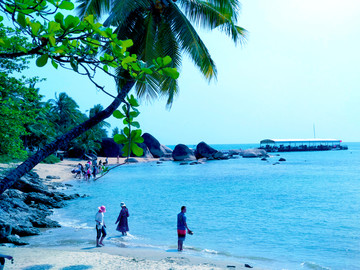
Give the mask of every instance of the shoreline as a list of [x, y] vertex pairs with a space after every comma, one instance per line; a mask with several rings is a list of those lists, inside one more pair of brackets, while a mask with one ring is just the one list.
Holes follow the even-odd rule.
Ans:
[[[161, 270], [176, 269], [197, 269], [201, 270], [214, 269], [248, 269], [242, 264], [230, 261], [225, 261], [208, 258], [199, 257], [183, 253], [179, 253], [172, 250], [167, 251], [163, 251], [143, 249], [135, 249], [112, 247], [104, 247], [100, 248], [90, 247], [84, 248], [64, 247], [58, 248], [18, 247], [14, 248], [5, 246], [0, 246], [0, 253], [10, 255], [14, 257], [14, 264], [6, 263], [6, 269], [22, 269], [26, 268], [37, 269], [101, 269], [157, 269]], [[255, 270], [260, 268], [251, 268]]]

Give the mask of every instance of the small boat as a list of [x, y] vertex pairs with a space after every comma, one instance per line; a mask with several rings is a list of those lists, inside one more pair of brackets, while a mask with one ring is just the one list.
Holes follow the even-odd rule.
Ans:
[[339, 150], [346, 150], [349, 148], [346, 146], [341, 144], [342, 140], [330, 139], [265, 139], [260, 142], [260, 149], [264, 149], [268, 152], [284, 152], [307, 151], [318, 151]]

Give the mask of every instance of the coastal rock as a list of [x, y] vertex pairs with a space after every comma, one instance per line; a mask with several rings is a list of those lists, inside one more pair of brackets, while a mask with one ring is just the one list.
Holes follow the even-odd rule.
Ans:
[[195, 155], [197, 159], [206, 158], [210, 160], [217, 159], [229, 159], [230, 157], [230, 155], [221, 151], [219, 151], [213, 148], [204, 142], [200, 142], [197, 146], [195, 151]]
[[214, 157], [215, 154], [219, 153], [218, 151], [210, 146], [204, 142], [202, 140], [196, 147], [196, 152], [195, 150], [196, 157], [197, 159], [204, 158], [209, 158]]
[[161, 145], [159, 141], [149, 133], [144, 133], [142, 136], [143, 139], [145, 144], [154, 158], [158, 158], [166, 156], [166, 154], [171, 154], [172, 152], [173, 151], [169, 148], [163, 145]]
[[61, 201], [57, 201], [54, 199], [43, 194], [34, 192], [29, 192], [31, 193], [28, 193], [24, 202], [27, 204], [31, 204], [36, 203], [34, 204], [39, 204], [39, 203], [47, 206], [50, 208], [61, 208], [65, 206], [65, 204]]
[[279, 161], [282, 162], [287, 160], [284, 158], [280, 158]]
[[123, 153], [121, 150], [123, 146], [116, 143], [113, 139], [114, 138], [103, 138], [101, 142], [101, 147], [99, 155], [101, 156], [108, 157], [113, 157], [122, 156], [122, 152]]
[[172, 156], [168, 157], [162, 157], [158, 160], [161, 161], [173, 161], [173, 160]]
[[232, 149], [228, 151], [228, 153], [230, 156], [234, 156], [239, 155], [243, 152], [242, 151], [241, 149]]
[[172, 156], [175, 161], [189, 161], [196, 160], [194, 153], [194, 152], [185, 145], [183, 144], [178, 144], [174, 149], [173, 153], [172, 151]]
[[267, 158], [264, 157], [260, 159], [263, 161], [267, 161]]
[[80, 194], [67, 195], [60, 192], [50, 192], [47, 185], [44, 185], [36, 173], [32, 173], [26, 175], [19, 180], [9, 189], [0, 195], [0, 243], [13, 243], [17, 245], [28, 244], [18, 237], [35, 235], [40, 234], [39, 228], [49, 228], [60, 227], [59, 223], [46, 218], [53, 212], [49, 209], [56, 208], [65, 207], [64, 200], [69, 200], [80, 197]]
[[184, 162], [182, 162], [178, 165], [188, 165], [190, 163]]
[[241, 156], [244, 158], [252, 158], [263, 157], [267, 156], [267, 152], [265, 150], [256, 148], [252, 148], [254, 149], [246, 149], [241, 152]]
[[129, 158], [125, 160], [127, 161], [125, 162], [132, 163], [138, 163], [139, 161], [135, 158]]
[[11, 188], [19, 190], [25, 193], [32, 192], [37, 192], [42, 193], [46, 195], [50, 195], [50, 193], [48, 190], [47, 186], [43, 184], [40, 182], [32, 181], [25, 178], [27, 177], [22, 177], [22, 178], [16, 181]]

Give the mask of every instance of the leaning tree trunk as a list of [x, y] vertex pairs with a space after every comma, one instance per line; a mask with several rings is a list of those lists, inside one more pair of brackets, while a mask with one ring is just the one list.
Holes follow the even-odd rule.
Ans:
[[96, 125], [107, 118], [111, 116], [114, 111], [118, 108], [134, 85], [134, 81], [128, 81], [122, 88], [120, 93], [116, 97], [112, 103], [105, 109], [95, 115], [91, 118], [79, 125], [75, 127], [65, 134], [59, 137], [54, 141], [48, 144], [38, 151], [24, 162], [14, 169], [9, 172], [6, 177], [0, 180], [0, 195], [7, 189], [11, 187], [14, 183], [24, 175], [33, 169], [40, 162], [60, 148], [67, 145], [71, 141]]

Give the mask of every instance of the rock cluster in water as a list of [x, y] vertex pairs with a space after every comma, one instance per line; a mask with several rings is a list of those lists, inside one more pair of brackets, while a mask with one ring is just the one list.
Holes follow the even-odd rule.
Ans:
[[[235, 149], [224, 151], [219, 151], [213, 148], [204, 142], [200, 142], [196, 147], [196, 149], [192, 149], [182, 143], [175, 146], [174, 151], [159, 142], [155, 137], [148, 133], [144, 133], [142, 136], [145, 142], [137, 144], [145, 151], [142, 157], [149, 158], [159, 158], [159, 162], [166, 161], [185, 161], [190, 162], [191, 165], [202, 163], [206, 160], [219, 160], [232, 158], [236, 158], [240, 156], [247, 158], [259, 157], [264, 158], [268, 157], [266, 150], [256, 148], [243, 150], [239, 149]], [[102, 156], [113, 157], [122, 156], [122, 149], [123, 145], [115, 143], [112, 138], [104, 138], [102, 142], [102, 146], [100, 154]]]
[[56, 191], [58, 186], [64, 186], [60, 183], [48, 183], [46, 186], [36, 173], [30, 172], [19, 180], [9, 189], [0, 195], [0, 243], [12, 243], [18, 245], [24, 245], [28, 244], [19, 237], [24, 236], [28, 236], [40, 234], [39, 228], [53, 228], [60, 227], [59, 223], [48, 218], [54, 208], [60, 208], [65, 206], [65, 201], [74, 199], [80, 197], [80, 194], [67, 195], [61, 192]]

